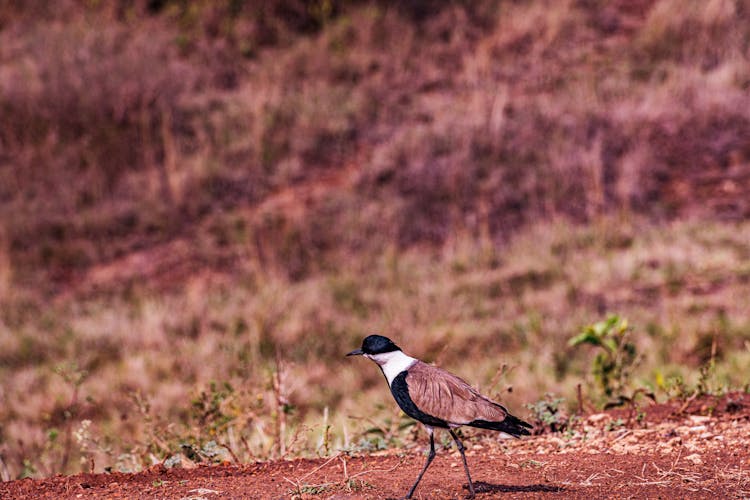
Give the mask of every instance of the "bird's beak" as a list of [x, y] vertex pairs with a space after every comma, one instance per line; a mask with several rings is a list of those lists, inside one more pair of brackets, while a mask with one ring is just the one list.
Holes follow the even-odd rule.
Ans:
[[357, 349], [355, 350], [350, 352], [345, 356], [349, 356], [360, 355], [364, 354], [362, 350], [361, 349]]

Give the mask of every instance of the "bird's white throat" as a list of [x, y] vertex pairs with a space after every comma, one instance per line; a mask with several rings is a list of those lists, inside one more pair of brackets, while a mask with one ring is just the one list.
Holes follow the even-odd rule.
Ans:
[[398, 374], [412, 366], [417, 360], [405, 354], [401, 351], [393, 351], [391, 352], [376, 354], [365, 354], [364, 356], [374, 361], [380, 366], [390, 386], [393, 380]]

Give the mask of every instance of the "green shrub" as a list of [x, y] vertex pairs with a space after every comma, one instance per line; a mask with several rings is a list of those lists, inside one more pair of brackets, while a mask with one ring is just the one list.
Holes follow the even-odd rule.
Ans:
[[611, 315], [605, 320], [586, 326], [580, 334], [569, 341], [570, 347], [576, 347], [586, 343], [599, 348], [592, 365], [592, 373], [603, 398], [608, 403], [604, 406], [621, 404], [630, 399], [624, 396], [629, 387], [629, 382], [632, 371], [636, 364], [638, 359], [635, 345], [630, 338], [631, 329], [627, 320], [617, 315]]

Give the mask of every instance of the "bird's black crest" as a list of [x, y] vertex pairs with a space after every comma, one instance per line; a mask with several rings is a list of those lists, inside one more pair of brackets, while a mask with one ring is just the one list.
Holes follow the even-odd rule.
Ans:
[[388, 338], [380, 335], [370, 335], [363, 340], [362, 349], [362, 353], [367, 354], [378, 354], [402, 350]]

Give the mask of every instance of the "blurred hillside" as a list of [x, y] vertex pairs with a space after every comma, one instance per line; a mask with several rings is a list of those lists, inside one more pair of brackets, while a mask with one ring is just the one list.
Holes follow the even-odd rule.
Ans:
[[0, 8], [0, 200], [2, 254], [7, 255], [6, 286], [48, 291], [116, 289], [129, 280], [177, 285], [197, 270], [227, 272], [264, 267], [296, 280], [333, 264], [342, 254], [377, 254], [390, 246], [439, 245], [463, 235], [499, 243], [530, 222], [562, 216], [585, 222], [604, 214], [636, 214], [660, 221], [688, 215], [738, 220], [750, 214], [750, 68], [748, 64], [750, 8], [745, 0], [608, 2], [418, 1], [405, 8], [396, 2], [276, 1], [259, 3], [231, 1], [68, 2], [49, 9], [45, 2], [4, 2]]
[[391, 335], [414, 354], [441, 363], [518, 409], [552, 391], [570, 398], [580, 382], [591, 405], [599, 404], [590, 380], [591, 351], [570, 348], [568, 338], [612, 311], [630, 318], [638, 355], [632, 382], [664, 396], [690, 396], [692, 387], [743, 387], [750, 373], [750, 3], [745, 0], [579, 0], [379, 1], [275, 0], [264, 2], [177, 0], [22, 2], [0, 0], [0, 479], [111, 466], [129, 471], [166, 458], [186, 446], [225, 445], [242, 460], [299, 454], [325, 454], [337, 446], [385, 446], [409, 438], [375, 368], [340, 358], [373, 331]]

